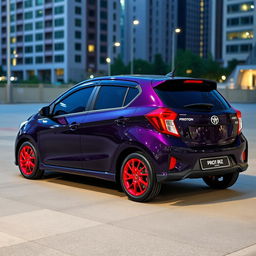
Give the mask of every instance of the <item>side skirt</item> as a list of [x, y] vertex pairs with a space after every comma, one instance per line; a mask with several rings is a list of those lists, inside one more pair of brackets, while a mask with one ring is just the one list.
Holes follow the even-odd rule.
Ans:
[[115, 182], [115, 174], [109, 172], [88, 170], [71, 168], [67, 167], [62, 167], [58, 166], [46, 165], [41, 163], [39, 168], [48, 171], [53, 171], [63, 173], [67, 173], [72, 174], [85, 176], [97, 178], [101, 179]]

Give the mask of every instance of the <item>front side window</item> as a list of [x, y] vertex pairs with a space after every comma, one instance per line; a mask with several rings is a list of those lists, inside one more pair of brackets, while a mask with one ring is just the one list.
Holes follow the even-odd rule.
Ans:
[[122, 107], [123, 105], [125, 95], [128, 88], [127, 87], [109, 86], [102, 86], [99, 92], [94, 106], [94, 110], [106, 109]]
[[77, 91], [68, 96], [56, 104], [54, 108], [53, 114], [54, 116], [68, 114], [81, 112], [85, 111], [90, 97], [94, 87], [89, 87]]

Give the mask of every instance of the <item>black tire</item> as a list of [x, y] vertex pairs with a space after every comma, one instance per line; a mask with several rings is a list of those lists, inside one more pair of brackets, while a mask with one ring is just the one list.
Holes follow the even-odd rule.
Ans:
[[[123, 162], [121, 169], [120, 176], [120, 183], [124, 192], [125, 192], [129, 199], [138, 202], [147, 202], [151, 200], [157, 196], [160, 192], [161, 188], [161, 183], [158, 183], [152, 165], [145, 155], [140, 152], [136, 152], [138, 153], [133, 153], [127, 156]], [[134, 178], [129, 178], [129, 182], [124, 178], [128, 176], [127, 175], [127, 164], [131, 162], [133, 159], [138, 162], [135, 162], [137, 166], [136, 169], [140, 174], [132, 176]], [[134, 182], [139, 184], [136, 184], [138, 195], [134, 194], [131, 190], [131, 188], [129, 192], [128, 186]], [[132, 168], [128, 168], [128, 171], [132, 172]], [[148, 183], [145, 185], [139, 182]], [[136, 190], [135, 185], [134, 186], [134, 190]], [[128, 174], [129, 176], [133, 174]], [[141, 171], [146, 173], [139, 172]]]
[[[21, 173], [25, 178], [30, 179], [39, 179], [43, 177], [44, 171], [40, 169], [39, 168], [39, 156], [35, 146], [31, 143], [32, 142], [27, 141], [20, 146], [17, 157], [19, 169]], [[29, 153], [31, 152], [31, 154], [27, 154], [32, 158], [29, 160], [32, 166], [32, 164], [35, 166], [27, 167], [27, 164], [25, 159], [24, 161], [25, 156], [21, 154], [26, 150], [30, 150]]]
[[234, 185], [237, 180], [239, 176], [239, 172], [238, 172], [229, 173], [229, 174], [214, 176], [209, 176], [203, 177], [204, 182], [211, 188], [216, 189], [225, 189]]

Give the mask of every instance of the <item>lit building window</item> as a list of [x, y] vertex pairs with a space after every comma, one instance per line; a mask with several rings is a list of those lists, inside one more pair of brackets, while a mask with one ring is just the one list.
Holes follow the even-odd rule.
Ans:
[[16, 66], [17, 64], [17, 60], [18, 59], [14, 58], [12, 60], [12, 66]]
[[252, 39], [254, 36], [253, 31], [241, 31], [237, 32], [228, 32], [227, 35], [227, 40], [237, 40]]
[[64, 74], [64, 69], [56, 69], [56, 75], [59, 76], [63, 76]]
[[12, 43], [16, 43], [16, 37], [12, 37], [11, 40]]
[[89, 44], [88, 47], [88, 52], [94, 52], [95, 50], [95, 46], [93, 44]]

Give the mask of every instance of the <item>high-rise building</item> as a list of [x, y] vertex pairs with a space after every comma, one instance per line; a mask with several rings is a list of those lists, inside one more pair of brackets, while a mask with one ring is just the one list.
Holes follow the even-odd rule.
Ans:
[[222, 54], [223, 34], [223, 0], [214, 0], [216, 1], [212, 1], [210, 8], [212, 10], [211, 15], [211, 51], [212, 57], [220, 63], [222, 63]]
[[[114, 42], [120, 40], [120, 4], [119, 0], [33, 0], [11, 0], [10, 12], [11, 24], [11, 66], [12, 74], [20, 80], [26, 80], [34, 76], [38, 77], [42, 81], [55, 83], [60, 82], [78, 81], [86, 78], [88, 72], [106, 72], [107, 68], [106, 59], [108, 55], [115, 56], [118, 54], [118, 50], [109, 46]], [[1, 18], [0, 22], [1, 36], [0, 48], [1, 50], [0, 65], [6, 70], [7, 54], [7, 36], [6, 32], [7, 12], [6, 0], [0, 0], [0, 10]]]
[[[11, 26], [11, 66], [12, 74], [22, 80], [26, 80], [36, 75], [41, 81], [50, 82], [77, 80], [85, 78], [85, 34], [83, 29], [85, 26], [85, 11], [83, 7], [85, 4], [85, 0], [74, 1], [54, 0], [11, 0], [10, 12]], [[1, 63], [5, 69], [6, 64], [7, 40], [6, 30], [7, 12], [6, 0], [1, 0], [1, 54]]]
[[244, 64], [247, 59], [250, 52], [255, 44], [256, 26], [256, 22], [255, 1], [249, 1], [235, 0], [231, 1], [225, 0], [223, 2], [223, 32], [222, 53], [222, 57], [224, 66], [227, 66], [229, 62], [235, 59]]
[[121, 40], [120, 19], [121, 9], [120, 0], [87, 0], [86, 13], [86, 22], [85, 33], [88, 35], [86, 44], [87, 46], [86, 62], [87, 66], [87, 71], [90, 73], [101, 73], [106, 71], [107, 69], [106, 59], [109, 58], [112, 60], [117, 57], [120, 53], [120, 49], [119, 44]]
[[[163, 58], [167, 63], [171, 63], [172, 53], [172, 33], [176, 26], [177, 0], [124, 0], [124, 23], [123, 43], [124, 41], [123, 53], [124, 59], [126, 63], [130, 62], [133, 55], [135, 59], [143, 59], [152, 62], [156, 54], [161, 54]], [[134, 24], [135, 19], [138, 22]]]
[[189, 50], [198, 55], [202, 57], [206, 58], [210, 52], [210, 46], [211, 42], [210, 38], [211, 34], [211, 23], [210, 0], [177, 0], [178, 8], [178, 26], [183, 31], [178, 36], [178, 48], [180, 49]]

